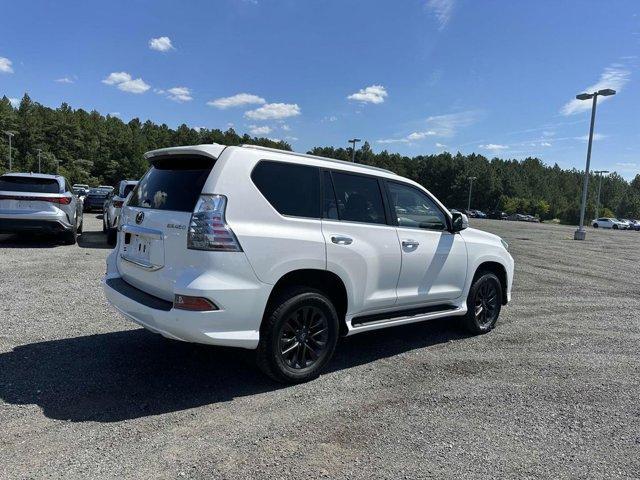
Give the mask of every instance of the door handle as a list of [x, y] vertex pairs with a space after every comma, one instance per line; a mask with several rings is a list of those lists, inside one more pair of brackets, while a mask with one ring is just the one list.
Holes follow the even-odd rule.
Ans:
[[419, 242], [418, 241], [410, 240], [403, 240], [402, 242], [402, 246], [406, 248], [414, 248], [419, 246]]
[[331, 241], [336, 244], [341, 245], [350, 245], [353, 241], [353, 239], [349, 237], [343, 236], [331, 236]]

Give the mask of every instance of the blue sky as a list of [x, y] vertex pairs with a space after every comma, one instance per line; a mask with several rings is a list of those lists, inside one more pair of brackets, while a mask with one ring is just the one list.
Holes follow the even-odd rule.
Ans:
[[446, 151], [477, 152], [490, 157], [521, 158], [531, 155], [566, 168], [584, 168], [590, 103], [571, 100], [588, 87], [612, 87], [619, 93], [599, 104], [592, 167], [617, 171], [629, 179], [640, 171], [640, 2], [633, 0], [587, 1], [372, 0], [368, 1], [330, 0], [89, 1], [56, 2], [23, 0], [4, 3], [0, 42], [0, 93], [18, 99], [25, 91], [44, 105], [57, 106], [64, 101], [72, 106], [116, 114], [126, 121], [135, 116], [174, 126], [184, 123], [193, 127], [226, 128], [289, 141], [298, 152], [320, 145], [346, 146], [346, 140], [354, 136], [368, 140], [374, 149], [413, 155]]

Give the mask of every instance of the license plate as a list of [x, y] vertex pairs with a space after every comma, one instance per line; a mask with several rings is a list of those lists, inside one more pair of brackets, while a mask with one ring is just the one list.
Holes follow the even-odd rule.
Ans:
[[18, 208], [23, 209], [31, 209], [32, 207], [32, 203], [31, 201], [19, 200], [18, 203]]
[[142, 261], [148, 264], [150, 256], [151, 241], [142, 236], [138, 235], [132, 235], [130, 243], [126, 247], [126, 256], [133, 260]]

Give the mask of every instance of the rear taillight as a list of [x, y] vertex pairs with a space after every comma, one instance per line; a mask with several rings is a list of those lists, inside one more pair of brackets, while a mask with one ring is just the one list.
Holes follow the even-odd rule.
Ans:
[[242, 249], [235, 235], [231, 229], [226, 223], [225, 218], [225, 213], [227, 200], [224, 195], [201, 195], [196, 205], [191, 218], [188, 232], [187, 245], [188, 249], [217, 251], [240, 252]]
[[174, 299], [173, 308], [178, 309], [194, 311], [213, 311], [218, 309], [212, 302], [207, 299], [203, 297], [198, 297], [175, 294]]
[[58, 196], [42, 197], [23, 196], [17, 195], [0, 195], [0, 200], [8, 200], [31, 201], [42, 201], [52, 203], [67, 205], [71, 203], [71, 197]]
[[121, 208], [124, 202], [120, 200], [116, 201], [113, 201], [113, 204], [114, 208]]

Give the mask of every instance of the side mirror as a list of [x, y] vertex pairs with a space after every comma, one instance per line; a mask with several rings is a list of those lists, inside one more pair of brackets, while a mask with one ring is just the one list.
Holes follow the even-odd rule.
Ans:
[[453, 212], [452, 215], [452, 229], [453, 233], [461, 231], [469, 227], [468, 216], [459, 212]]

